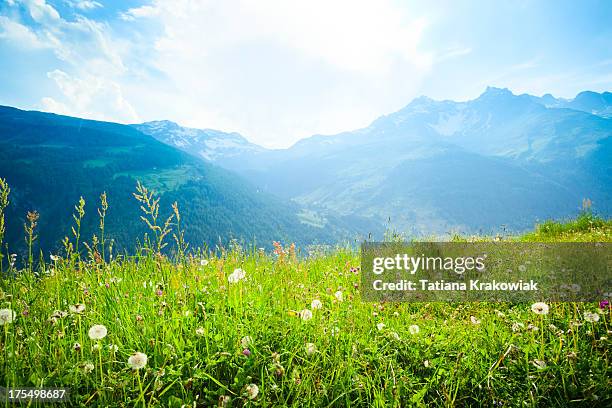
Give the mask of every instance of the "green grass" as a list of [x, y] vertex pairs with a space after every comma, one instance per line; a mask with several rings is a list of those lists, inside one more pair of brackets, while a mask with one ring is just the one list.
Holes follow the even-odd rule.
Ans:
[[[513, 406], [611, 406], [610, 311], [601, 312], [598, 323], [584, 321], [584, 311], [597, 312], [598, 304], [551, 303], [549, 315], [535, 315], [527, 304], [489, 303], [414, 303], [374, 304], [360, 301], [359, 274], [350, 270], [361, 263], [357, 252], [340, 248], [319, 257], [294, 256], [290, 249], [278, 255], [233, 246], [215, 255], [196, 255], [172, 260], [161, 256], [116, 257], [105, 264], [95, 257], [81, 261], [72, 256], [47, 263], [40, 274], [24, 270], [11, 277], [5, 275], [0, 282], [0, 307], [15, 310], [17, 318], [0, 329], [0, 368], [4, 386], [67, 386], [72, 389], [71, 406], [215, 406], [223, 396], [231, 399], [231, 406]], [[589, 223], [580, 218], [568, 224], [546, 223], [523, 240], [612, 240], [609, 221]], [[127, 359], [136, 351], [148, 355], [147, 366], [140, 370], [130, 369]], [[88, 330], [95, 324], [105, 325], [109, 332], [102, 340], [90, 340]], [[314, 298], [323, 303], [310, 320], [301, 319], [298, 312], [310, 308]], [[246, 271], [246, 279], [232, 284], [227, 279], [237, 267]], [[260, 392], [251, 400], [246, 389], [254, 383]], [[84, 313], [70, 312], [70, 305], [85, 304]], [[308, 343], [313, 343], [316, 351], [307, 353]], [[418, 325], [419, 333], [410, 333], [412, 325]], [[341, 290], [342, 302], [335, 296]]]

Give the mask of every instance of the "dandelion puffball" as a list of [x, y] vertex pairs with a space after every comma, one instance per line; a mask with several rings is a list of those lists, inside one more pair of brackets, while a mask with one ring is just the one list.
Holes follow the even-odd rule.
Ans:
[[242, 338], [240, 342], [241, 342], [242, 349], [243, 348], [248, 348], [253, 342], [251, 337], [250, 336], [246, 336]]
[[252, 400], [256, 398], [259, 392], [259, 389], [257, 385], [255, 384], [251, 384], [246, 387], [246, 393], [248, 397], [248, 398]]
[[584, 319], [588, 322], [594, 323], [595, 322], [599, 321], [600, 317], [599, 314], [586, 311], [585, 313], [584, 311]]
[[418, 334], [420, 331], [420, 329], [418, 325], [413, 325], [409, 326], [409, 333], [413, 335]]
[[89, 330], [88, 334], [91, 340], [100, 340], [107, 336], [107, 328], [103, 325], [98, 325], [100, 324], [92, 326]]
[[307, 356], [308, 355], [313, 355], [317, 350], [316, 345], [313, 343], [307, 343], [305, 347]]
[[312, 311], [308, 310], [310, 309], [305, 309], [300, 312], [299, 313], [300, 318], [305, 321], [312, 319], [313, 315]]
[[14, 321], [16, 317], [16, 313], [12, 310], [7, 308], [3, 309], [0, 309], [0, 325], [3, 325], [8, 324]]
[[228, 277], [228, 282], [231, 283], [236, 283], [246, 278], [246, 272], [239, 268], [234, 270]]
[[320, 309], [323, 307], [322, 302], [318, 299], [314, 299], [311, 303], [311, 309], [315, 310]]
[[549, 306], [546, 303], [542, 302], [535, 302], [531, 307], [532, 312], [539, 315], [544, 315], [548, 314], [549, 310]]
[[341, 291], [336, 291], [334, 295], [336, 299], [338, 302], [342, 302], [343, 300], [343, 292]]
[[131, 355], [128, 359], [128, 365], [133, 369], [138, 370], [143, 368], [146, 366], [148, 359], [146, 354], [139, 352], [135, 352], [135, 353]]

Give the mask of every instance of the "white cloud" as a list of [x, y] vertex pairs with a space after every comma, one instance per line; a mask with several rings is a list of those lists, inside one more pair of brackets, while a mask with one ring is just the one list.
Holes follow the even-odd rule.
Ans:
[[42, 103], [45, 110], [63, 114], [101, 120], [116, 121], [124, 123], [134, 123], [139, 121], [138, 116], [129, 102], [125, 100], [120, 86], [113, 81], [102, 77], [86, 76], [82, 78], [73, 77], [60, 70], [55, 70], [48, 73], [48, 77], [54, 81], [63, 95], [65, 102], [49, 97], [42, 98]]
[[[25, 45], [31, 48], [47, 48], [52, 50], [57, 58], [70, 68], [70, 74], [58, 69], [50, 71], [47, 76], [59, 88], [59, 96], [44, 96], [41, 100], [42, 108], [58, 113], [67, 114], [89, 118], [133, 123], [139, 118], [132, 105], [126, 100], [120, 82], [127, 69], [120, 54], [122, 43], [115, 40], [107, 24], [78, 15], [72, 20], [65, 20], [53, 6], [42, 0], [24, 0], [25, 11], [36, 23], [29, 27], [19, 22], [19, 14], [12, 14], [12, 19], [6, 16], [0, 16], [0, 38], [11, 42], [21, 47]], [[71, 4], [75, 7], [86, 10], [102, 5], [92, 1], [82, 1]]]
[[[420, 49], [421, 38], [428, 24], [426, 19], [410, 14], [405, 5], [398, 6], [395, 1], [327, 1], [319, 0], [289, 2], [268, 0], [255, 1], [239, 0], [218, 1], [157, 0], [151, 4], [125, 11], [121, 16], [137, 24], [154, 26], [160, 35], [157, 39], [142, 38], [139, 45], [151, 48], [146, 62], [167, 81], [163, 86], [156, 77], [157, 87], [172, 89], [164, 94], [164, 107], [144, 107], [147, 118], [168, 117], [193, 126], [218, 128], [238, 131], [260, 143], [273, 146], [289, 145], [298, 138], [317, 133], [329, 133], [366, 125], [381, 113], [401, 107], [409, 101], [423, 76], [428, 72], [435, 55]], [[130, 84], [136, 94], [136, 89], [152, 94], [136, 84]], [[139, 108], [149, 101], [139, 101]]]
[[38, 23], [43, 24], [53, 23], [60, 20], [60, 16], [56, 9], [52, 6], [48, 4], [45, 0], [23, 0], [23, 3], [28, 7], [31, 18]]
[[23, 47], [30, 49], [37, 49], [44, 48], [48, 45], [39, 40], [38, 36], [28, 27], [12, 20], [5, 16], [0, 16], [0, 40], [4, 40], [18, 44]]
[[102, 4], [96, 1], [93, 1], [86, 0], [82, 1], [70, 2], [70, 3], [73, 7], [83, 11], [87, 11], [92, 10], [96, 8], [102, 8], [103, 6]]

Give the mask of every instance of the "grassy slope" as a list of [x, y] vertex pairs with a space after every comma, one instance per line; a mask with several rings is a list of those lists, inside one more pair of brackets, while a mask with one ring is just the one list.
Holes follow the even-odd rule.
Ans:
[[[46, 267], [51, 271], [37, 280], [30, 272], [1, 282], [0, 307], [11, 307], [19, 314], [16, 320], [5, 328], [0, 359], [4, 383], [12, 385], [68, 385], [73, 387], [73, 403], [90, 406], [150, 405], [155, 406], [214, 405], [222, 395], [231, 397], [233, 406], [400, 406], [422, 405], [543, 406], [604, 406], [610, 403], [610, 315], [604, 313], [596, 324], [584, 321], [583, 311], [596, 311], [597, 304], [553, 304], [547, 316], [534, 315], [527, 305], [497, 304], [372, 304], [359, 301], [359, 276], [349, 269], [359, 265], [359, 256], [342, 248], [326, 256], [297, 261], [288, 254], [281, 259], [261, 253], [248, 253], [233, 247], [203, 266], [196, 257], [177, 266], [165, 260], [148, 257], [103, 265], [88, 263], [79, 268], [64, 259]], [[557, 241], [589, 240], [612, 241], [611, 222], [587, 225], [580, 218], [569, 224], [549, 223], [521, 239]], [[98, 352], [86, 333], [93, 324], [105, 324], [109, 335], [100, 342], [102, 348]], [[131, 372], [126, 360], [136, 350], [149, 355], [147, 369]], [[87, 311], [57, 319], [55, 323], [47, 321], [55, 310], [67, 310], [72, 303], [84, 303]], [[311, 320], [303, 321], [292, 313], [309, 307], [314, 298], [324, 303]], [[247, 281], [229, 285], [227, 276], [238, 266], [246, 270]], [[250, 383], [259, 386], [259, 395], [250, 401], [244, 392]], [[242, 337], [251, 337], [250, 356], [243, 355]], [[317, 351], [309, 356], [305, 344], [314, 343]], [[533, 360], [544, 360], [546, 368], [537, 368]], [[92, 373], [82, 369], [88, 361], [94, 365]], [[333, 293], [343, 291], [343, 302], [338, 302]], [[410, 325], [419, 325], [418, 334], [410, 334]], [[109, 349], [110, 343], [119, 346], [116, 352]], [[479, 324], [472, 323], [471, 315], [480, 320]], [[75, 352], [75, 342], [82, 346]]]

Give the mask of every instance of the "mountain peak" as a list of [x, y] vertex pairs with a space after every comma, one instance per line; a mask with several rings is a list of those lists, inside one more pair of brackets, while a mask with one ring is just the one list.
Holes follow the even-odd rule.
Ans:
[[514, 94], [507, 88], [500, 88], [489, 86], [487, 86], [486, 90], [480, 95], [479, 99], [485, 97], [495, 97], [514, 96]]

